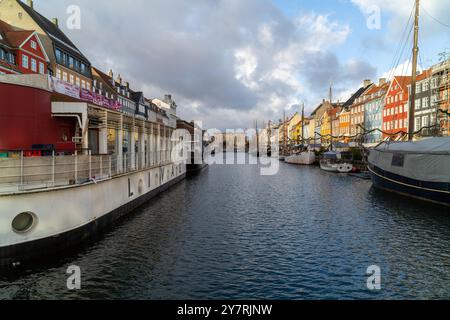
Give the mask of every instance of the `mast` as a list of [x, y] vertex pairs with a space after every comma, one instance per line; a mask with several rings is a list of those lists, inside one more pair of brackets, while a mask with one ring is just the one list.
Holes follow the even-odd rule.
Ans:
[[419, 34], [419, 27], [420, 5], [420, 0], [416, 0], [415, 9], [414, 39], [413, 55], [412, 72], [411, 95], [410, 99], [409, 122], [409, 133], [408, 140], [413, 141], [414, 136], [413, 134], [415, 130], [415, 102], [416, 94], [417, 72], [417, 67], [419, 48], [418, 44]]
[[258, 121], [257, 119], [255, 124], [256, 126], [256, 135], [257, 151], [257, 156], [258, 158], [260, 154], [259, 151], [259, 138], [258, 125]]
[[287, 132], [286, 113], [284, 110], [283, 119], [283, 136], [284, 134], [283, 145], [284, 145], [283, 156], [286, 152], [287, 148]]
[[304, 147], [304, 141], [305, 143], [304, 134], [304, 102], [302, 105], [302, 147]]
[[[330, 138], [331, 144], [330, 151], [333, 151], [333, 115], [332, 117], [333, 112], [330, 112], [330, 118], [329, 116], [330, 126]], [[331, 108], [330, 111], [334, 110], [333, 109], [332, 98], [332, 84], [330, 81], [330, 88], [329, 95]]]

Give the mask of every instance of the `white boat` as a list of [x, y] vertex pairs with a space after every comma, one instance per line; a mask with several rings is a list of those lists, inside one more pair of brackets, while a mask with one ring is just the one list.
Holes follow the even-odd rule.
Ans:
[[[93, 103], [77, 100], [70, 102], [51, 101], [51, 97], [58, 97], [48, 84], [47, 78], [43, 75], [31, 76], [21, 75], [11, 78], [3, 75], [0, 80], [0, 112], [5, 112], [13, 102], [31, 105], [34, 109], [48, 111], [48, 118], [54, 118], [79, 114], [80, 128], [87, 128], [89, 121], [96, 120], [106, 128], [110, 126], [119, 126], [118, 137], [129, 136], [132, 147], [127, 151], [122, 146], [125, 139], [117, 139], [119, 146], [116, 153], [108, 153], [107, 134], [98, 136], [100, 144], [106, 148], [104, 153], [95, 155], [87, 151], [70, 154], [58, 154], [54, 151], [47, 155], [27, 156], [25, 151], [11, 151], [7, 149], [0, 158], [0, 266], [10, 266], [41, 259], [51, 254], [62, 252], [75, 247], [84, 241], [105, 230], [119, 218], [130, 213], [136, 208], [185, 178], [186, 174], [186, 159], [178, 157], [177, 141], [172, 140], [172, 134], [176, 129], [171, 120], [175, 117], [156, 109], [148, 114], [164, 119], [161, 123], [108, 109]], [[22, 113], [18, 113], [9, 121], [22, 122]], [[88, 144], [88, 130], [83, 130], [82, 142]], [[5, 88], [10, 92], [9, 100], [3, 100]], [[36, 93], [46, 98], [32, 100]], [[123, 123], [134, 124], [126, 128], [122, 128]], [[79, 123], [74, 121], [74, 126]]]
[[433, 138], [417, 142], [404, 142], [384, 143], [370, 151], [369, 160], [369, 170], [375, 187], [381, 189], [426, 201], [433, 202], [450, 206], [450, 137], [443, 138]]
[[285, 162], [290, 164], [303, 165], [313, 165], [316, 160], [316, 156], [314, 152], [310, 151], [306, 151], [298, 154], [292, 155], [285, 158]]
[[350, 163], [346, 162], [342, 160], [342, 154], [338, 152], [328, 152], [324, 154], [323, 158], [320, 162], [320, 166], [322, 170], [329, 172], [340, 173], [350, 173], [353, 169], [353, 165]]

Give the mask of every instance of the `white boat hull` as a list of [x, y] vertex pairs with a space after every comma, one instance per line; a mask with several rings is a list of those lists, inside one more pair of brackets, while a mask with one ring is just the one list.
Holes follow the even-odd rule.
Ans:
[[314, 164], [316, 160], [316, 156], [314, 152], [307, 151], [309, 152], [303, 152], [297, 155], [293, 155], [288, 157], [286, 157], [285, 162], [290, 164], [303, 165], [310, 165]]
[[[114, 217], [124, 215], [176, 182], [184, 178], [186, 174], [186, 166], [183, 162], [135, 172], [99, 182], [69, 187], [65, 187], [32, 192], [24, 192], [0, 196], [0, 265], [9, 265], [32, 257], [36, 244], [39, 244], [39, 252], [34, 252], [41, 255], [46, 254], [47, 248], [40, 246], [47, 244], [52, 247], [57, 246], [66, 248], [75, 245], [80, 241], [91, 236], [92, 230], [97, 230], [97, 224], [104, 225], [105, 219], [109, 222], [114, 219], [106, 217], [114, 212]], [[31, 212], [37, 218], [31, 230], [23, 234], [15, 232], [12, 227], [12, 222], [15, 217], [22, 212]], [[67, 243], [56, 243], [60, 238], [64, 238]]]
[[354, 167], [350, 164], [346, 163], [330, 163], [326, 161], [321, 161], [320, 164], [321, 169], [328, 172], [341, 173], [348, 173], [352, 172], [353, 168]]

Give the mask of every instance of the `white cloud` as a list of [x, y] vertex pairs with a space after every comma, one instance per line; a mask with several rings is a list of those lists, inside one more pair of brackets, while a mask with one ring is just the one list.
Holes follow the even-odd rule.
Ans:
[[65, 30], [93, 64], [106, 71], [111, 68], [129, 81], [134, 90], [143, 90], [150, 97], [159, 96], [170, 91], [180, 106], [179, 113], [188, 120], [195, 119], [204, 120], [206, 126], [221, 128], [252, 124], [255, 119], [266, 120], [280, 118], [284, 110], [303, 100], [311, 110], [323, 98], [322, 89], [326, 94], [330, 76], [337, 82], [342, 81], [344, 85], [353, 86], [363, 78], [374, 75], [374, 68], [361, 62], [350, 65], [340, 62], [335, 52], [347, 39], [352, 30], [347, 24], [338, 22], [333, 16], [311, 13], [292, 18], [286, 16], [268, 0], [197, 0], [193, 3], [183, 0], [134, 0], [132, 6], [128, 2], [109, 0], [95, 1], [83, 0], [35, 2], [36, 9], [49, 18], [59, 16], [62, 23], [67, 4], [76, 4], [82, 9], [82, 29], [78, 31]]

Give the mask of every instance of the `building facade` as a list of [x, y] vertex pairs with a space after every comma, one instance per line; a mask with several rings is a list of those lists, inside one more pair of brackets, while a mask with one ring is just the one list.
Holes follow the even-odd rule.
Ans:
[[450, 117], [446, 114], [439, 111], [450, 112], [450, 79], [449, 75], [450, 69], [450, 58], [440, 63], [432, 68], [432, 99], [434, 100], [438, 99], [436, 103], [437, 114], [437, 118], [439, 123], [440, 130], [440, 134], [446, 136], [450, 136]]
[[[395, 76], [391, 83], [386, 96], [386, 101], [383, 110], [383, 118], [382, 125], [384, 133], [383, 135], [383, 139], [390, 138], [395, 139], [405, 135], [408, 131], [409, 124], [408, 123], [409, 116], [408, 118], [409, 110], [408, 106], [409, 96], [409, 91], [408, 87], [411, 83], [412, 77], [408, 76]], [[422, 84], [419, 81], [418, 86]]]
[[49, 59], [41, 42], [36, 32], [31, 30], [20, 30], [0, 20], [0, 73], [7, 74], [47, 74]]
[[57, 78], [70, 83], [80, 88], [91, 90], [92, 84], [91, 65], [89, 61], [68, 37], [59, 29], [58, 19], [49, 20], [36, 11], [32, 0], [28, 0], [26, 4], [19, 0], [4, 0], [0, 2], [0, 19], [13, 26], [25, 30], [35, 30], [38, 35], [46, 53], [50, 59], [49, 69], [50, 73]]
[[365, 136], [365, 143], [371, 145], [376, 144], [381, 142], [383, 137], [381, 132], [382, 130], [382, 120], [383, 111], [386, 101], [386, 95], [390, 84], [385, 79], [381, 79], [378, 85], [373, 86], [364, 94], [365, 98], [364, 107], [364, 127], [368, 133]]

